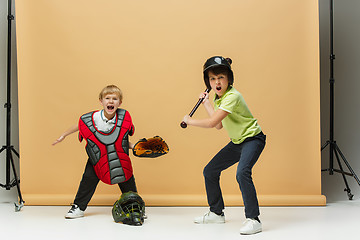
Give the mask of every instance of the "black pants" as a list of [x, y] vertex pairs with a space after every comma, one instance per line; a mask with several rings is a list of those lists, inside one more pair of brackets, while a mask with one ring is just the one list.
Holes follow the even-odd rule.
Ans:
[[266, 140], [266, 136], [261, 132], [261, 133], [253, 137], [246, 139], [242, 144], [235, 144], [231, 142], [221, 149], [207, 165], [204, 169], [203, 174], [204, 174], [208, 203], [212, 212], [220, 214], [224, 208], [224, 203], [220, 186], [220, 176], [222, 171], [237, 163], [238, 163], [236, 177], [238, 183], [242, 194], [245, 210], [246, 218], [254, 218], [260, 215], [257, 196], [254, 184], [252, 180], [252, 169], [264, 148]]
[[[79, 186], [74, 202], [74, 204], [78, 205], [81, 210], [85, 211], [94, 193], [99, 182], [99, 180], [91, 163], [88, 161], [85, 168], [82, 179]], [[122, 193], [124, 193], [130, 191], [137, 192], [137, 190], [134, 176], [133, 175], [130, 179], [124, 182], [118, 184], [119, 187]]]

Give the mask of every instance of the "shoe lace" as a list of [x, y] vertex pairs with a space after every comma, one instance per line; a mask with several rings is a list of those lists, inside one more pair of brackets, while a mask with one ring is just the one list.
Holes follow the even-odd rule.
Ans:
[[247, 218], [243, 223], [243, 225], [245, 225], [249, 222], [250, 224], [253, 220], [249, 218]]
[[209, 212], [205, 213], [202, 218], [202, 221], [205, 221], [206, 217], [210, 215], [210, 210]]
[[243, 222], [243, 225], [249, 225], [253, 226], [258, 223], [258, 221], [254, 219], [248, 218]]
[[69, 211], [69, 213], [72, 213], [79, 207], [75, 204], [74, 203]]

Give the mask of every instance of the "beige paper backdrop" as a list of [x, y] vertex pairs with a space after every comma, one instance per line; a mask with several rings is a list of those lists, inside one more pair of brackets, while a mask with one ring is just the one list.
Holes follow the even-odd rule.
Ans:
[[[99, 108], [98, 93], [106, 84], [116, 84], [124, 91], [123, 107], [131, 113], [136, 129], [132, 142], [144, 137], [161, 136], [169, 143], [170, 153], [157, 159], [144, 159], [131, 156], [139, 192], [148, 205], [207, 205], [202, 170], [214, 154], [229, 141], [225, 130], [205, 129], [190, 127], [183, 129], [178, 126], [184, 115], [188, 114], [197, 100], [199, 93], [205, 89], [202, 78], [202, 66], [206, 59], [217, 54], [232, 58], [235, 77], [235, 86], [244, 96], [250, 108], [267, 136], [267, 145], [254, 170], [253, 176], [261, 205], [325, 205], [325, 197], [321, 195], [319, 63], [318, 28], [318, 2], [314, 0], [299, 1], [295, 0], [224, 0], [172, 1], [166, 0], [140, 1], [124, 0], [17, 0], [16, 5], [16, 16], [19, 90], [21, 189], [27, 205], [67, 205], [73, 201], [87, 159], [83, 143], [78, 143], [77, 134], [70, 135], [64, 142], [54, 147], [50, 145], [63, 132], [77, 121], [82, 114]], [[235, 166], [222, 173], [221, 182], [226, 205], [242, 205], [242, 198], [235, 179]], [[95, 205], [112, 205], [120, 195], [118, 187], [100, 183], [91, 203]], [[200, 107], [193, 117], [200, 118], [207, 117], [205, 111]]]

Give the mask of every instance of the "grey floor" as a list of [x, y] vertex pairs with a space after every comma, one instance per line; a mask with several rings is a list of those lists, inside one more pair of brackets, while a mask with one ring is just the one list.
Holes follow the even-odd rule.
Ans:
[[68, 220], [64, 218], [64, 214], [69, 210], [69, 206], [24, 206], [20, 212], [15, 212], [14, 204], [9, 202], [0, 203], [0, 227], [1, 239], [45, 239], [49, 240], [64, 239], [114, 239], [118, 240], [147, 239], [222, 239], [226, 240], [237, 239], [272, 239], [276, 240], [287, 239], [299, 239], [303, 240], [318, 239], [359, 239], [360, 229], [360, 199], [331, 203], [323, 207], [261, 207], [261, 218], [263, 225], [263, 232], [250, 236], [239, 235], [239, 228], [244, 220], [243, 207], [229, 207], [225, 208], [226, 224], [218, 224], [199, 225], [193, 223], [193, 218], [206, 212], [208, 208], [204, 207], [146, 207], [148, 218], [143, 225], [138, 227], [120, 224], [113, 221], [111, 214], [111, 207], [97, 207], [91, 206], [86, 210], [84, 218]]

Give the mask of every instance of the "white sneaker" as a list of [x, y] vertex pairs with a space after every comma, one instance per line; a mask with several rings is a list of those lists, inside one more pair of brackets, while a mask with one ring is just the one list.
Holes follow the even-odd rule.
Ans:
[[247, 235], [258, 233], [262, 231], [262, 224], [256, 220], [255, 219], [247, 218], [244, 222], [242, 227], [240, 229], [240, 234]]
[[84, 211], [80, 210], [80, 208], [75, 204], [73, 204], [71, 208], [65, 216], [66, 219], [72, 219], [77, 218], [84, 217]]
[[207, 213], [206, 213], [202, 216], [198, 217], [194, 219], [194, 223], [200, 224], [217, 223], [225, 223], [225, 218], [224, 214], [220, 215], [218, 215], [210, 211]]

